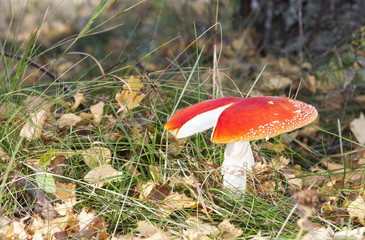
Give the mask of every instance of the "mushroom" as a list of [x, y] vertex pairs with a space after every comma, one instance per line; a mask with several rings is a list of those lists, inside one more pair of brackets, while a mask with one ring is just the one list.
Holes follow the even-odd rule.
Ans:
[[224, 155], [224, 159], [221, 169], [223, 176], [223, 185], [230, 189], [245, 192], [246, 186], [247, 171], [250, 171], [255, 163], [249, 141], [261, 139], [268, 139], [283, 133], [291, 131], [304, 126], [315, 120], [318, 114], [314, 107], [303, 102], [289, 98], [267, 96], [265, 97], [241, 98], [230, 97], [214, 99], [201, 102], [186, 108], [176, 114], [165, 124], [165, 128], [177, 138], [184, 138], [203, 131], [213, 127], [213, 132], [211, 138], [211, 142], [222, 143], [227, 143]]

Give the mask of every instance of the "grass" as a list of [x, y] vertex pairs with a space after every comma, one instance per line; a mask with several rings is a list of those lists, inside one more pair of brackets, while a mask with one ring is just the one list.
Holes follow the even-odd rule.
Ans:
[[[215, 226], [226, 219], [243, 231], [241, 238], [249, 238], [261, 231], [262, 236], [276, 236], [295, 204], [288, 190], [293, 190], [281, 173], [274, 171], [274, 179], [265, 179], [276, 183], [275, 188], [271, 190], [251, 191], [243, 199], [222, 188], [218, 167], [223, 159], [224, 146], [209, 142], [210, 131], [188, 139], [179, 141], [169, 137], [163, 126], [172, 115], [179, 109], [212, 97], [212, 87], [203, 77], [209, 74], [207, 59], [204, 55], [205, 45], [190, 53], [186, 51], [184, 58], [174, 58], [173, 65], [163, 72], [144, 74], [136, 67], [138, 63], [158, 53], [160, 49], [156, 47], [142, 57], [135, 60], [129, 59], [110, 73], [125, 77], [131, 73], [138, 75], [143, 79], [144, 86], [142, 90], [146, 95], [139, 107], [125, 111], [123, 115], [118, 112], [118, 105], [114, 99], [116, 93], [121, 90], [122, 84], [108, 73], [105, 80], [94, 63], [89, 67], [81, 64], [73, 66], [77, 71], [72, 72], [61, 81], [47, 80], [43, 77], [40, 81], [28, 83], [27, 79], [34, 75], [38, 78], [39, 71], [34, 69], [26, 59], [45, 55], [52, 47], [42, 52], [36, 41], [36, 32], [31, 39], [20, 46], [15, 41], [2, 43], [1, 49], [8, 47], [17, 55], [22, 54], [22, 60], [17, 60], [0, 55], [1, 75], [0, 106], [10, 106], [9, 112], [1, 112], [0, 147], [9, 158], [4, 157], [0, 164], [1, 180], [0, 195], [1, 215], [13, 219], [35, 215], [39, 207], [39, 196], [34, 196], [34, 189], [28, 189], [20, 183], [22, 179], [33, 183], [38, 170], [50, 173], [57, 182], [74, 183], [77, 200], [74, 211], [79, 213], [86, 207], [105, 219], [108, 233], [129, 234], [137, 233], [137, 222], [144, 221], [154, 223], [161, 229], [183, 233], [185, 229], [194, 228], [186, 224], [186, 219], [190, 216]], [[353, 146], [358, 144], [343, 134], [340, 121], [338, 131], [328, 132], [319, 128], [320, 135], [330, 136], [333, 142], [339, 140], [342, 154], [340, 157], [326, 151], [328, 146], [326, 141], [313, 137], [305, 138], [309, 143], [303, 143], [300, 138], [293, 138], [293, 142], [285, 145], [286, 149], [280, 153], [269, 150], [258, 149], [257, 155], [270, 163], [280, 154], [288, 158], [293, 162], [288, 168], [298, 170], [303, 174], [292, 177], [307, 180], [314, 177], [331, 176], [346, 173], [314, 172], [309, 168], [318, 167], [321, 159], [334, 159], [338, 157], [345, 161], [343, 145], [344, 140]], [[95, 145], [105, 147], [111, 151], [111, 166], [123, 174], [123, 178], [109, 183], [103, 187], [96, 187], [82, 179], [91, 170], [79, 152]], [[152, 180], [159, 181], [171, 189], [196, 200], [197, 206], [193, 208], [181, 208], [167, 216], [159, 209], [159, 200], [147, 201], [139, 199], [138, 186]], [[83, 37], [83, 41], [122, 14], [127, 14], [138, 4], [107, 19], [101, 18], [112, 6], [115, 1], [103, 1], [79, 34], [68, 42], [62, 41], [54, 46], [63, 50], [56, 58], [60, 61]], [[47, 123], [47, 129], [42, 128], [42, 137], [31, 141], [20, 137], [20, 131], [25, 123], [29, 121], [34, 113], [46, 106], [55, 106]], [[54, 120], [67, 112], [72, 112], [78, 115], [89, 112], [89, 107], [102, 100], [105, 105], [103, 119], [100, 124], [91, 119], [85, 118], [82, 123], [63, 129], [54, 124]], [[63, 160], [61, 164], [44, 168], [39, 167], [39, 160], [50, 149], [72, 152], [74, 155]], [[300, 232], [296, 221], [301, 217], [296, 212], [289, 220], [281, 237], [292, 239]], [[345, 201], [347, 192], [356, 191], [345, 186], [340, 189], [326, 188], [318, 181], [314, 187], [329, 195], [341, 195]], [[73, 110], [61, 101], [72, 102], [72, 97], [81, 92], [86, 98], [85, 105]], [[173, 183], [171, 179], [183, 180], [187, 176], [192, 176], [198, 185], [194, 187], [186, 183], [178, 185]], [[223, 91], [227, 96], [239, 96], [236, 90], [224, 86]], [[32, 102], [34, 106], [25, 105], [24, 100], [30, 96], [36, 97]], [[64, 85], [70, 86], [72, 90], [68, 92], [61, 91]], [[52, 204], [55, 199], [52, 194], [47, 194]], [[115, 121], [109, 121], [105, 115], [113, 116]], [[252, 186], [263, 183], [259, 180], [252, 182]], [[270, 142], [282, 141], [280, 137], [270, 140]], [[48, 103], [38, 101], [39, 97], [46, 99]], [[158, 31], [154, 30], [153, 38], [158, 37]], [[348, 218], [347, 226], [352, 225], [351, 218]], [[250, 85], [249, 92], [256, 86]], [[301, 170], [295, 164], [301, 164]]]

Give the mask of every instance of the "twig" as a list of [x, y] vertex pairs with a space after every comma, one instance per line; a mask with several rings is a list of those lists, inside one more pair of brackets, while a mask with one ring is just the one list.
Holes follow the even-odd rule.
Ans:
[[[70, 92], [73, 90], [72, 89], [69, 85], [65, 85], [64, 82], [63, 78], [53, 71], [46, 67], [40, 63], [28, 57], [25, 57], [26, 61], [32, 66], [36, 68], [52, 78], [57, 82], [62, 83], [63, 85], [63, 90], [66, 92]], [[10, 52], [9, 51], [0, 49], [0, 54], [3, 53], [5, 57], [21, 60], [25, 58], [24, 57], [23, 55], [17, 55]]]

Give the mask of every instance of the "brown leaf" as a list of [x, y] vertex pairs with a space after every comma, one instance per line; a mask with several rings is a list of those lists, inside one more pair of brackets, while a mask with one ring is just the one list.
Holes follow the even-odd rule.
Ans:
[[188, 197], [184, 194], [180, 194], [175, 192], [171, 192], [169, 196], [166, 197], [162, 203], [162, 205], [160, 206], [163, 211], [168, 215], [173, 212], [180, 209], [196, 207], [197, 201], [193, 199]]
[[77, 93], [73, 96], [75, 100], [75, 101], [72, 107], [71, 106], [72, 111], [75, 111], [79, 106], [81, 104], [86, 102], [86, 99], [82, 93], [79, 92]]
[[89, 148], [84, 150], [80, 150], [78, 151], [84, 159], [85, 162], [91, 169], [106, 163], [109, 163], [111, 160], [111, 153], [110, 149], [107, 148], [94, 145], [93, 145]]
[[88, 172], [84, 178], [84, 180], [91, 184], [93, 184], [97, 187], [101, 187], [108, 183], [112, 181], [118, 180], [122, 177], [123, 173], [116, 170], [110, 165], [108, 164], [104, 164], [100, 166], [95, 168]]
[[363, 113], [361, 111], [359, 118], [355, 119], [352, 122], [351, 120], [350, 126], [351, 130], [360, 144], [365, 144], [365, 118]]
[[228, 219], [224, 219], [218, 226], [218, 228], [222, 231], [221, 238], [222, 239], [233, 239], [237, 238], [243, 234], [243, 232], [242, 230], [237, 228], [232, 224], [230, 223]]
[[311, 75], [307, 75], [305, 79], [306, 86], [307, 86], [311, 93], [316, 93], [317, 91], [316, 84], [316, 80], [315, 76]]
[[270, 92], [276, 90], [280, 90], [285, 88], [289, 86], [292, 82], [293, 81], [289, 78], [284, 76], [278, 75], [268, 72], [264, 72], [262, 75], [263, 79], [260, 85], [259, 86], [260, 89], [265, 92]]
[[11, 220], [5, 217], [1, 216], [0, 217], [0, 239], [4, 239], [5, 237], [5, 235], [8, 231], [12, 222]]
[[337, 240], [354, 239], [364, 239], [365, 227], [356, 228], [354, 229], [350, 229], [347, 227], [342, 230], [338, 232], [335, 233], [333, 239]]
[[154, 187], [151, 191], [148, 197], [149, 199], [153, 199], [161, 201], [165, 199], [169, 194], [170, 190], [168, 186], [161, 184], [163, 183], [157, 182], [154, 186]]
[[10, 156], [5, 153], [1, 147], [0, 148], [0, 161], [6, 162], [10, 160], [12, 158]]
[[326, 198], [324, 196], [317, 192], [313, 190], [306, 190], [298, 192], [294, 195], [294, 200], [298, 205], [298, 207], [305, 211], [307, 217], [311, 216], [314, 214], [316, 214], [321, 205], [325, 202], [326, 202]]
[[184, 239], [189, 240], [212, 240], [207, 235], [197, 229], [188, 229], [183, 231]]
[[[301, 238], [299, 239], [305, 240], [320, 239], [325, 240], [336, 239], [338, 238], [333, 238], [334, 236], [334, 232], [329, 226], [328, 228], [312, 229], [311, 230], [308, 234], [305, 235]], [[341, 239], [343, 238], [340, 238], [337, 240]]]
[[96, 123], [100, 123], [102, 118], [104, 107], [104, 102], [100, 101], [100, 102], [96, 104], [91, 106], [90, 109], [91, 113], [93, 114], [94, 120]]
[[5, 236], [5, 239], [11, 239], [26, 240], [27, 238], [27, 232], [26, 232], [24, 224], [21, 223], [17, 221], [13, 221], [11, 224], [9, 229]]
[[64, 114], [57, 120], [55, 124], [60, 128], [62, 128], [66, 126], [73, 126], [82, 121], [82, 119], [81, 117], [76, 115], [77, 114], [69, 113], [68, 114]]
[[356, 200], [351, 202], [347, 209], [347, 210], [352, 217], [355, 217], [359, 219], [360, 223], [364, 226], [365, 226], [365, 220], [364, 222], [365, 212], [365, 203], [364, 198], [360, 195], [359, 195]]
[[[138, 225], [137, 230], [138, 231], [139, 231], [142, 237], [145, 237], [142, 239], [149, 240], [166, 240], [171, 239], [170, 237], [170, 233], [166, 232], [165, 232], [159, 228], [156, 224], [152, 224], [146, 221], [140, 221], [136, 224]], [[136, 240], [140, 238], [129, 238], [132, 240], [136, 239]]]
[[156, 229], [159, 227], [153, 225], [150, 223], [146, 221], [139, 221], [138, 223], [137, 221], [137, 226], [138, 226], [136, 230], [140, 233], [142, 237], [149, 237], [156, 233]]
[[189, 217], [185, 222], [190, 226], [195, 228], [198, 231], [206, 235], [216, 235], [219, 233], [219, 229], [216, 227], [209, 224], [203, 223], [197, 219], [192, 217]]
[[43, 109], [42, 109], [38, 111], [34, 113], [33, 113], [29, 120], [26, 122], [20, 132], [20, 136], [26, 137], [25, 138], [29, 141], [31, 141], [36, 139], [40, 137], [42, 133], [42, 128], [44, 125], [45, 121], [47, 117], [47, 111]]

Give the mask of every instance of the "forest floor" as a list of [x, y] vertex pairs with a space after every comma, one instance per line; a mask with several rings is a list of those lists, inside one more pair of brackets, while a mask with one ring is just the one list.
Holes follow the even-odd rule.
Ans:
[[[215, 21], [203, 0], [190, 5], [179, 1], [87, 1], [45, 1], [44, 6], [31, 0], [25, 4], [15, 0], [0, 4], [7, 14], [1, 15], [0, 92], [0, 238], [7, 239], [267, 239], [275, 238], [300, 239], [361, 239], [365, 230], [365, 174], [365, 60], [364, 27], [354, 31], [342, 45], [310, 57], [300, 38], [295, 52], [262, 53], [258, 44], [257, 30], [246, 25], [238, 30], [231, 25], [235, 4], [209, 8], [220, 13]], [[298, 99], [314, 106], [319, 114], [316, 120], [303, 128], [268, 139], [252, 141], [251, 145], [256, 163], [248, 176], [247, 190], [244, 195], [223, 187], [220, 169], [226, 145], [210, 142], [211, 130], [178, 140], [163, 127], [176, 111], [205, 100], [222, 97], [278, 96]]]

